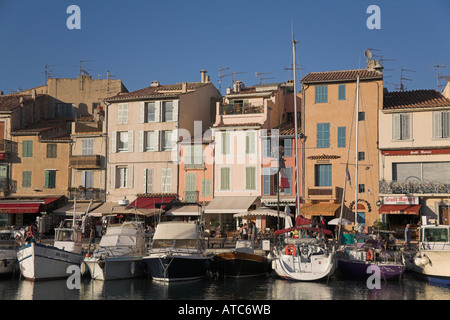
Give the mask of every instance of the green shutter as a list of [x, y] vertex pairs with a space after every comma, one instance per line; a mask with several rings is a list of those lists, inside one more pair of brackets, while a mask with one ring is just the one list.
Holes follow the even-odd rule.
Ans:
[[246, 181], [246, 190], [255, 190], [256, 188], [255, 180], [256, 172], [256, 167], [246, 167], [245, 171]]

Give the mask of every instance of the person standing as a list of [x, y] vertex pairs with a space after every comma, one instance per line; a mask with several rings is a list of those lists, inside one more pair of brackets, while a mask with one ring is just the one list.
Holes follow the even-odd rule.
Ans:
[[407, 224], [405, 230], [405, 243], [404, 247], [407, 246], [409, 250], [410, 247], [411, 235], [411, 233], [410, 224]]

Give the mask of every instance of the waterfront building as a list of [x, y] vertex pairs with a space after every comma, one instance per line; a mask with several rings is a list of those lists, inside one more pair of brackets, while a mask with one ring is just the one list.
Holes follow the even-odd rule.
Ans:
[[[378, 218], [376, 203], [378, 199], [378, 112], [383, 106], [383, 77], [380, 66], [373, 60], [369, 60], [366, 69], [348, 70], [309, 73], [302, 80], [302, 129], [306, 138], [303, 151], [303, 172], [305, 179], [303, 191], [305, 201], [302, 205], [301, 211], [303, 215], [309, 218], [318, 218], [322, 217], [326, 220], [339, 217], [344, 184], [347, 183], [345, 196], [344, 213], [350, 210], [354, 211], [356, 201], [357, 215], [358, 226], [371, 226]], [[356, 149], [355, 129], [356, 119], [356, 93], [357, 75], [360, 79], [359, 95], [358, 132], [358, 182], [355, 181]], [[355, 214], [349, 215], [350, 220], [355, 221]], [[349, 165], [347, 171], [347, 161]]]
[[379, 190], [381, 207], [379, 211], [383, 221], [387, 223], [391, 229], [401, 232], [407, 223], [413, 224], [426, 223], [431, 219], [443, 224], [449, 224], [450, 184], [450, 100], [441, 93], [435, 90], [421, 90], [390, 92], [385, 89], [383, 107], [379, 112], [379, 118], [380, 128], [379, 133], [380, 165]]

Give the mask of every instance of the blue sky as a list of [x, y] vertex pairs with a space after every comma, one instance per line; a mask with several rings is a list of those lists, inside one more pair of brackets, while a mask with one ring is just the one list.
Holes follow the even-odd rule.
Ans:
[[[121, 79], [130, 91], [146, 87], [155, 79], [165, 84], [189, 81], [199, 81], [201, 68], [207, 70], [213, 83], [218, 87], [218, 68], [226, 68], [221, 91], [231, 84], [231, 72], [237, 72], [235, 79], [242, 80], [247, 86], [260, 82], [255, 73], [265, 73], [263, 83], [285, 81], [292, 78], [292, 72], [284, 70], [292, 64], [292, 30], [297, 41], [297, 61], [304, 69], [299, 71], [298, 80], [309, 72], [352, 69], [365, 67], [364, 50], [370, 47], [375, 55], [382, 55], [386, 87], [391, 91], [400, 85], [400, 68], [416, 71], [406, 71], [404, 84], [408, 90], [425, 89], [436, 89], [436, 73], [432, 66], [438, 64], [448, 66], [440, 71], [442, 75], [450, 75], [450, 0], [417, 1], [413, 0], [337, 0], [333, 1], [273, 0], [231, 0], [149, 1], [25, 0], [0, 0], [0, 89], [7, 93], [44, 84], [44, 65], [49, 64], [55, 76], [72, 78], [78, 76], [80, 60], [84, 60], [83, 65], [93, 77], [106, 78], [107, 69], [117, 79]], [[65, 24], [70, 15], [65, 10], [72, 4], [79, 6], [81, 11], [81, 30], [69, 30]], [[369, 30], [365, 23], [371, 15], [365, 12], [370, 5], [379, 5], [381, 12], [381, 30]], [[442, 86], [446, 83], [443, 78], [440, 82]]]

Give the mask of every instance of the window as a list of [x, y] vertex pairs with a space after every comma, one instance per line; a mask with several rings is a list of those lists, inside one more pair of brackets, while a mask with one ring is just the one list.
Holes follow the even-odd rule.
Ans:
[[47, 158], [56, 158], [57, 156], [57, 144], [47, 144]]
[[164, 168], [162, 169], [162, 173], [161, 192], [164, 193], [170, 193], [172, 190], [172, 169], [170, 168]]
[[450, 111], [443, 111], [441, 112], [434, 112], [433, 115], [433, 126], [434, 138], [450, 138]]
[[271, 195], [272, 193], [272, 187], [275, 175], [276, 175], [276, 168], [272, 168], [266, 167], [267, 168], [263, 168], [263, 194], [266, 195]]
[[317, 123], [317, 148], [329, 148], [330, 146], [330, 123]]
[[256, 167], [252, 166], [250, 166], [245, 168], [245, 172], [246, 182], [245, 189], [248, 190], [256, 190]]
[[358, 152], [358, 160], [360, 161], [364, 161], [365, 159], [365, 152]]
[[266, 157], [271, 157], [271, 140], [268, 138], [267, 138], [263, 140], [263, 156]]
[[328, 101], [328, 87], [327, 85], [324, 85], [320, 86], [316, 86], [315, 89], [315, 103], [327, 103]]
[[316, 164], [315, 167], [315, 186], [332, 186], [332, 168], [331, 164]]
[[282, 140], [283, 146], [283, 153], [284, 157], [291, 157], [292, 155], [292, 140], [290, 139], [284, 139]]
[[174, 145], [174, 141], [172, 140], [172, 136], [173, 132], [169, 130], [170, 131], [163, 131], [162, 140], [162, 151], [168, 151], [172, 150]]
[[144, 151], [157, 151], [157, 132], [153, 131], [148, 131], [146, 132], [145, 133], [145, 142]]
[[346, 146], [346, 127], [338, 127], [338, 148], [345, 148]]
[[246, 154], [255, 154], [256, 152], [256, 132], [252, 131], [247, 131], [246, 134], [245, 139], [246, 145], [245, 150]]
[[93, 155], [94, 153], [94, 139], [92, 138], [83, 138], [81, 142], [82, 142], [82, 155]]
[[94, 172], [92, 171], [82, 171], [81, 174], [81, 185], [85, 187], [86, 188], [90, 188], [94, 187], [94, 178], [93, 176]]
[[146, 104], [147, 108], [147, 121], [145, 122], [156, 122], [156, 106], [155, 102], [150, 102]]
[[45, 188], [55, 188], [56, 186], [56, 170], [45, 170]]
[[393, 114], [393, 140], [407, 140], [411, 139], [411, 134], [410, 130], [411, 122], [411, 115], [407, 113], [403, 114]]
[[123, 132], [118, 132], [118, 151], [121, 152], [127, 152], [128, 150], [129, 133], [125, 131]]
[[345, 84], [343, 85], [339, 85], [338, 88], [338, 99], [341, 100], [346, 100], [346, 86]]
[[205, 196], [210, 196], [211, 194], [211, 180], [209, 179], [206, 179], [202, 180], [202, 195]]
[[118, 181], [119, 183], [118, 188], [126, 188], [127, 186], [128, 172], [128, 168], [126, 167], [118, 167]]
[[358, 121], [365, 121], [365, 113], [366, 112], [362, 111], [358, 113]]
[[292, 184], [292, 167], [286, 167], [286, 174], [288, 178], [289, 186], [289, 188], [284, 188], [283, 192], [285, 196], [286, 195], [292, 195], [292, 189], [293, 185]]
[[220, 190], [225, 191], [226, 191], [230, 190], [231, 184], [231, 178], [230, 174], [231, 172], [231, 168], [229, 167], [224, 167], [220, 168]]
[[221, 147], [222, 155], [229, 155], [230, 153], [230, 133], [228, 132], [222, 132], [221, 135]]
[[358, 192], [361, 193], [365, 193], [365, 184], [359, 184], [358, 187]]
[[126, 104], [119, 104], [118, 107], [118, 124], [127, 124], [128, 122], [128, 104], [124, 103]]
[[[404, 181], [415, 182], [419, 180], [422, 181], [433, 181], [440, 182], [445, 184], [450, 182], [450, 162], [412, 162], [408, 163], [392, 163], [392, 180], [399, 181]], [[432, 193], [435, 188], [426, 183], [425, 182], [424, 187], [430, 191], [424, 193]]]
[[174, 118], [174, 109], [173, 102], [171, 101], [167, 101], [163, 102], [163, 122], [169, 122], [177, 120], [175, 119]]
[[24, 142], [23, 140], [23, 148], [22, 157], [32, 157], [33, 155], [33, 141], [29, 140], [25, 140]]
[[185, 167], [189, 168], [202, 167], [203, 165], [203, 145], [199, 144], [195, 144], [193, 145], [187, 145], [185, 148], [186, 153], [185, 156]]
[[23, 171], [22, 174], [22, 187], [25, 188], [30, 188], [31, 186], [31, 181], [32, 171]]
[[153, 191], [153, 172], [154, 172], [152, 168], [144, 169], [144, 181], [143, 192], [146, 193], [152, 193]]

